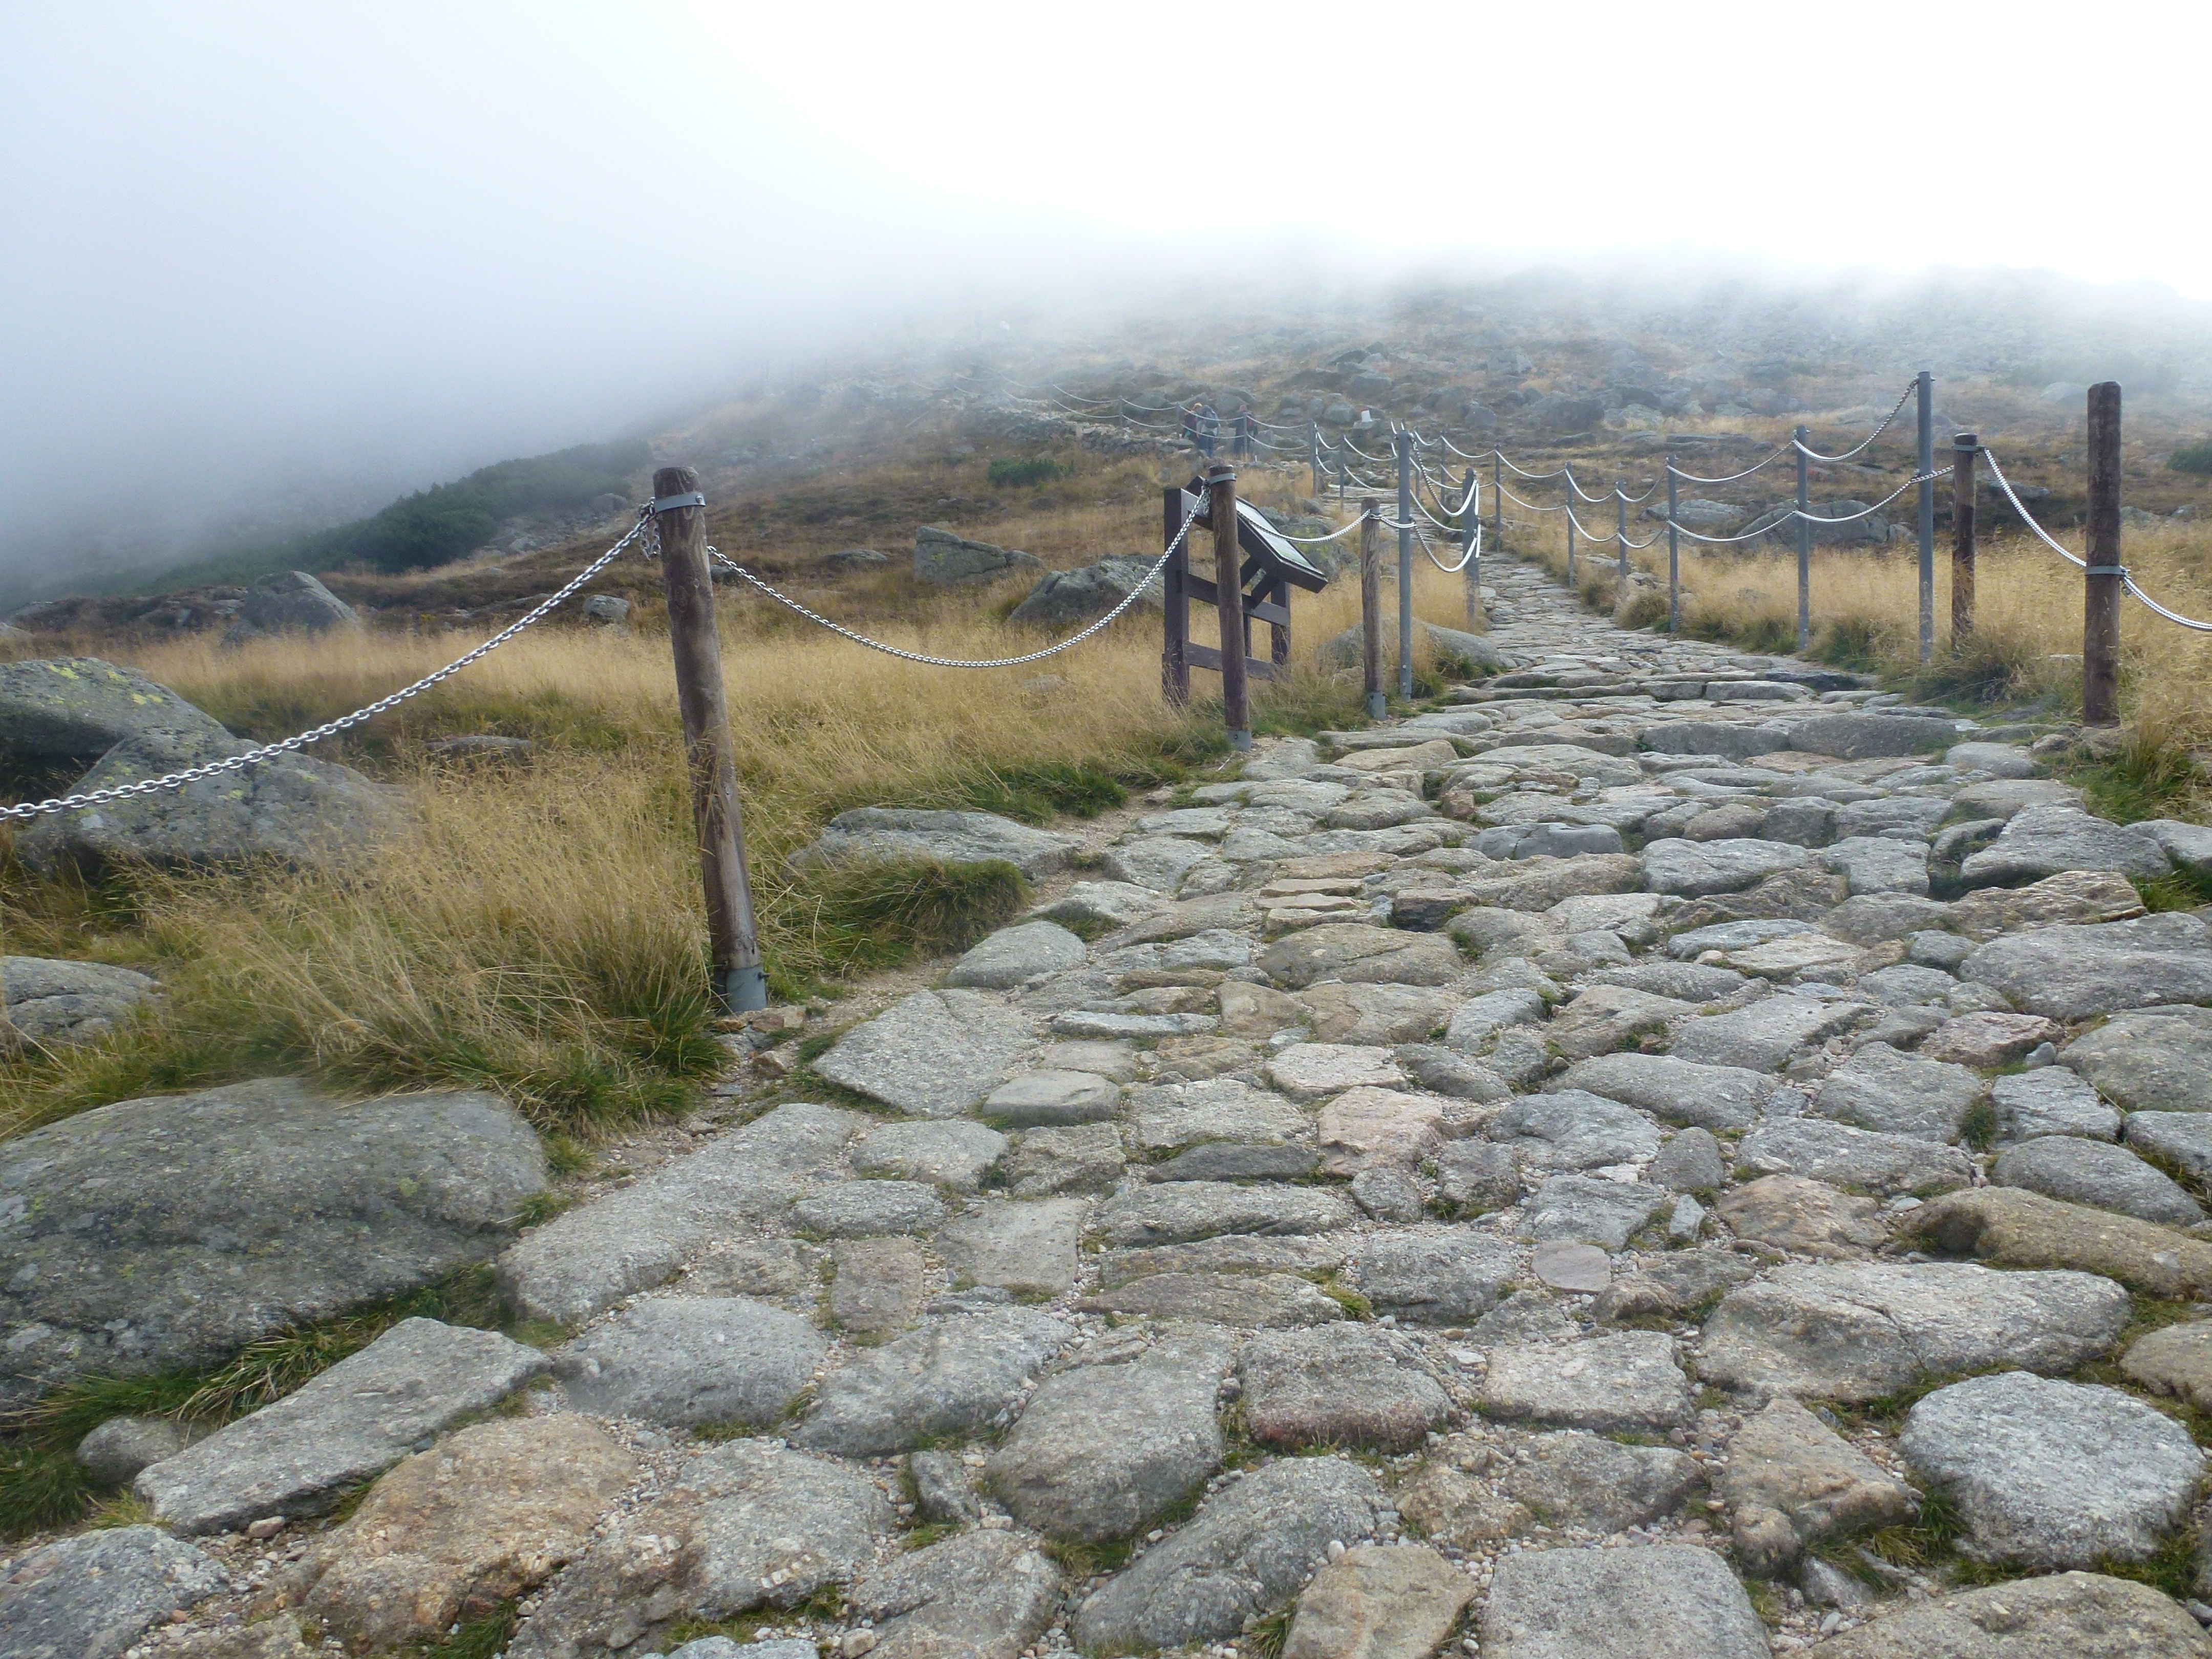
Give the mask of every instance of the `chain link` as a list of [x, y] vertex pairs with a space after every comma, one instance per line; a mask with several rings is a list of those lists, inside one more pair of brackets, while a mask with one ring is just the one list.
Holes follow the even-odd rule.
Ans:
[[23, 822], [58, 811], [79, 810], [180, 788], [210, 778], [242, 770], [352, 728], [442, 683], [532, 626], [573, 595], [621, 554], [651, 523], [651, 508], [641, 507], [639, 519], [620, 539], [556, 592], [543, 601], [524, 617], [448, 665], [367, 707], [295, 736], [185, 770], [115, 787], [0, 809], [0, 822]]
[[1054, 656], [1095, 635], [1126, 612], [1153, 582], [1188, 534], [1204, 498], [1194, 498], [1179, 530], [1146, 574], [1113, 609], [1079, 633], [1038, 651], [1009, 658], [992, 659], [951, 659], [908, 651], [868, 637], [838, 624], [786, 594], [709, 545], [708, 556], [770, 598], [819, 626], [854, 643], [903, 660], [926, 665], [957, 669], [994, 669], [1022, 665]]

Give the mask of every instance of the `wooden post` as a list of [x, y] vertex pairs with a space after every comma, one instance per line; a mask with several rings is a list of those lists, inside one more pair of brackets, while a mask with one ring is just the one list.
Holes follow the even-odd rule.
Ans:
[[1163, 492], [1163, 549], [1173, 548], [1163, 574], [1164, 616], [1162, 662], [1162, 688], [1164, 699], [1176, 708], [1187, 706], [1189, 699], [1189, 666], [1188, 654], [1189, 608], [1186, 578], [1188, 564], [1188, 538], [1176, 541], [1183, 520], [1182, 491], [1179, 486], [1169, 486]]
[[1627, 596], [1630, 571], [1629, 549], [1626, 535], [1626, 509], [1627, 502], [1621, 482], [1617, 479], [1614, 489], [1616, 502], [1616, 540], [1618, 555], [1617, 576], [1617, 604], [1624, 602]]
[[1808, 514], [1808, 459], [1804, 447], [1809, 428], [1802, 425], [1793, 429], [1793, 447], [1796, 465], [1796, 509], [1798, 592], [1796, 649], [1801, 654], [1810, 647], [1809, 609], [1811, 527]]
[[703, 881], [714, 994], [726, 1012], [740, 1012], [765, 1008], [768, 1000], [744, 847], [736, 771], [719, 646], [713, 585], [705, 550], [704, 507], [696, 473], [686, 467], [665, 467], [653, 474], [656, 524]]
[[2116, 381], [2092, 385], [2087, 393], [2088, 515], [2085, 580], [2083, 719], [2090, 726], [2112, 726], [2119, 723], [2118, 685], [2119, 613], [2124, 574], [2121, 561], [2121, 387]]
[[1369, 718], [1380, 720], [1387, 711], [1387, 702], [1382, 685], [1379, 575], [1380, 546], [1379, 503], [1371, 496], [1361, 501], [1360, 557], [1362, 649], [1365, 700]]
[[1477, 489], [1478, 473], [1472, 461], [1467, 468], [1462, 520], [1466, 617], [1468, 632], [1477, 630], [1481, 617], [1480, 536], [1480, 506]]
[[1252, 745], [1249, 699], [1246, 631], [1240, 575], [1235, 470], [1218, 463], [1208, 469], [1209, 514], [1214, 550], [1216, 605], [1220, 627], [1224, 722], [1232, 749], [1249, 751]]
[[1976, 574], [1976, 529], [1975, 520], [1978, 434], [1968, 432], [1954, 434], [1953, 477], [1954, 526], [1951, 595], [1951, 635], [1954, 647], [1973, 634], [1975, 624]]
[[1676, 520], [1679, 506], [1679, 477], [1674, 455], [1667, 458], [1668, 562], [1668, 632], [1671, 636], [1680, 633], [1680, 616], [1679, 527]]
[[1918, 487], [1917, 502], [1917, 532], [1918, 549], [1918, 658], [1923, 665], [1932, 660], [1934, 630], [1934, 565], [1933, 561], [1935, 493], [1933, 456], [1933, 412], [1932, 372], [1923, 369], [1916, 375], [1915, 392], [1917, 401], [1916, 457], [1917, 474], [1924, 480]]
[[[1287, 623], [1270, 622], [1270, 661], [1279, 667], [1286, 667], [1290, 660], [1291, 649], [1290, 631]], [[1266, 597], [1288, 614], [1291, 605], [1291, 585], [1285, 578], [1277, 576], [1271, 579], [1265, 591]]]

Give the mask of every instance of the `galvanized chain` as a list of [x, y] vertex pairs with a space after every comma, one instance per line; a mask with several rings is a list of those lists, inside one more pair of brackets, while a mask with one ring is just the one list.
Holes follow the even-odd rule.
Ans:
[[872, 639], [836, 623], [784, 593], [709, 545], [708, 556], [769, 597], [821, 627], [860, 646], [904, 660], [926, 665], [957, 669], [995, 669], [1024, 665], [1054, 656], [1093, 636], [1124, 614], [1149, 587], [1184, 540], [1198, 514], [1203, 498], [1194, 498], [1182, 523], [1165, 549], [1139, 583], [1110, 611], [1076, 635], [1037, 651], [1006, 659], [970, 660], [946, 659], [905, 650]]
[[[1994, 478], [2023, 523], [2048, 547], [2078, 568], [2088, 571], [2088, 561], [2074, 554], [2053, 538], [2028, 512], [2006, 477], [1995, 454], [1984, 447], [1979, 452], [1988, 463]], [[2169, 609], [2140, 588], [2124, 566], [2119, 569], [2125, 591], [2165, 620], [2193, 631], [2212, 633], [2212, 623], [2189, 617]]]
[[1793, 438], [1791, 446], [1811, 460], [1832, 463], [1846, 461], [1862, 453], [1881, 436], [1913, 397], [1917, 389], [1917, 382], [1909, 383], [1898, 402], [1866, 439], [1852, 448], [1837, 455], [1828, 455], [1816, 452]]
[[79, 810], [179, 788], [206, 779], [239, 771], [350, 729], [441, 684], [528, 629], [576, 592], [623, 551], [651, 524], [650, 507], [641, 507], [636, 523], [616, 543], [556, 592], [548, 597], [521, 618], [447, 665], [375, 702], [300, 734], [216, 761], [165, 775], [82, 793], [0, 808], [0, 822], [23, 822], [57, 811]]

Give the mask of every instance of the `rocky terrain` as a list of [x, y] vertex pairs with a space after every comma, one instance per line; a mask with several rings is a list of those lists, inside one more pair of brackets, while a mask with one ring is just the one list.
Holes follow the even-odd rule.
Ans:
[[[1814, 1648], [1840, 1659], [2110, 1659], [2212, 1655], [2212, 1553], [2197, 1556], [2211, 1380], [2212, 937], [2196, 910], [2161, 908], [2212, 870], [2212, 830], [2102, 821], [2039, 766], [2069, 735], [1966, 722], [1800, 664], [1614, 629], [1522, 562], [1489, 561], [1490, 644], [1516, 665], [1388, 726], [1264, 744], [1236, 777], [1162, 798], [1081, 869], [1074, 838], [971, 813], [849, 813], [812, 855], [1006, 857], [1052, 885], [1038, 910], [823, 1048], [753, 1031], [754, 1060], [718, 1091], [744, 1116], [550, 1218], [536, 1139], [497, 1098], [475, 1093], [334, 1106], [283, 1080], [99, 1108], [0, 1146], [0, 1389], [23, 1402], [76, 1376], [202, 1364], [264, 1333], [490, 1261], [511, 1334], [410, 1318], [292, 1394], [198, 1439], [164, 1419], [103, 1423], [78, 1455], [134, 1498], [119, 1527], [35, 1540], [0, 1567], [0, 1655], [299, 1656], [426, 1649], [511, 1607], [510, 1659], [677, 1652], [690, 1659], [1017, 1659], [1176, 1650], [1265, 1659], [1745, 1659]], [[40, 1000], [150, 994], [9, 961]]]

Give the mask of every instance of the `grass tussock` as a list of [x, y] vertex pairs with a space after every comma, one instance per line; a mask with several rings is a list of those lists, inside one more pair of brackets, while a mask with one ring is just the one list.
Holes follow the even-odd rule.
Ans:
[[0, 1538], [13, 1538], [83, 1520], [104, 1502], [117, 1506], [118, 1523], [129, 1524], [128, 1504], [100, 1489], [74, 1455], [75, 1445], [100, 1423], [125, 1415], [162, 1417], [201, 1428], [218, 1427], [291, 1393], [408, 1317], [431, 1317], [448, 1324], [492, 1329], [501, 1322], [490, 1269], [481, 1267], [461, 1271], [421, 1290], [378, 1301], [340, 1317], [279, 1332], [249, 1345], [224, 1364], [206, 1370], [82, 1378], [0, 1419]]
[[[667, 645], [648, 620], [635, 630], [536, 630], [328, 753], [398, 785], [408, 799], [404, 825], [374, 857], [346, 872], [127, 872], [93, 884], [38, 881], [0, 855], [0, 934], [9, 952], [114, 960], [152, 971], [168, 989], [158, 1012], [100, 1042], [0, 1061], [0, 1137], [113, 1100], [282, 1071], [356, 1091], [473, 1085], [501, 1091], [546, 1132], [590, 1138], [611, 1126], [681, 1110], [725, 1058], [713, 1039], [702, 910]], [[959, 950], [1018, 912], [1029, 895], [1011, 870], [914, 864], [865, 871], [793, 867], [787, 860], [837, 812], [863, 804], [969, 808], [1034, 823], [1117, 807], [1135, 790], [1182, 780], [1225, 755], [1216, 686], [1195, 675], [1194, 706], [1177, 710], [1159, 696], [1158, 615], [1142, 610], [1080, 648], [1035, 666], [977, 672], [923, 667], [854, 647], [757, 599], [725, 597], [724, 656], [760, 931], [773, 988], [785, 998], [831, 990], [846, 976]], [[459, 653], [474, 635], [441, 630], [260, 641], [234, 650], [187, 638], [114, 653], [254, 738], [278, 736], [355, 708]], [[1011, 637], [994, 614], [1020, 581], [938, 593], [878, 571], [823, 601], [824, 610], [900, 645], [959, 658], [1003, 654]], [[1294, 672], [1255, 687], [1255, 727], [1279, 733], [1358, 723], [1358, 684], [1315, 666], [1316, 647], [1357, 620], [1356, 582], [1295, 598]], [[526, 738], [537, 746], [521, 759], [440, 761], [428, 741], [478, 732]], [[1453, 626], [1464, 622], [1461, 581], [1425, 571], [1416, 593], [1419, 615]], [[1419, 684], [1441, 683], [1424, 645], [1415, 654]]]

